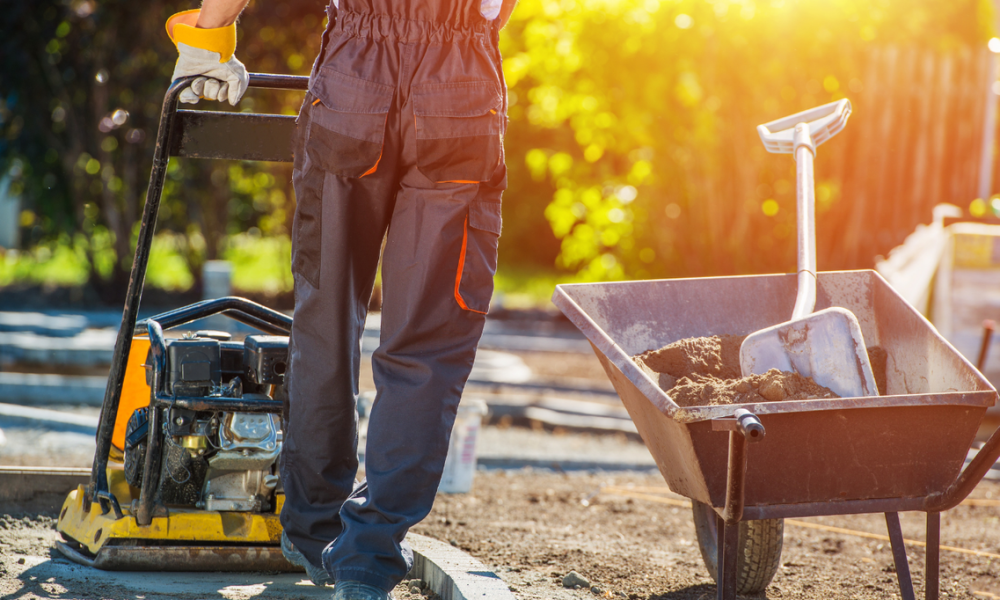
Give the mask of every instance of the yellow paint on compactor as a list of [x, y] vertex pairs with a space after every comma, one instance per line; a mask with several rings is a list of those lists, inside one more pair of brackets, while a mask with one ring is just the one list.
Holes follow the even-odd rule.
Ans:
[[265, 545], [279, 545], [282, 530], [278, 516], [284, 497], [281, 493], [275, 498], [276, 513], [221, 512], [179, 508], [169, 508], [169, 517], [154, 517], [151, 524], [145, 527], [139, 526], [130, 510], [133, 491], [124, 480], [121, 464], [111, 464], [108, 470], [110, 488], [120, 502], [124, 517], [117, 520], [113, 511], [103, 515], [99, 502], [92, 503], [89, 513], [83, 510], [84, 486], [80, 486], [69, 494], [61, 510], [57, 530], [81, 544], [93, 555], [113, 539], [189, 541], [195, 546], [223, 542]]

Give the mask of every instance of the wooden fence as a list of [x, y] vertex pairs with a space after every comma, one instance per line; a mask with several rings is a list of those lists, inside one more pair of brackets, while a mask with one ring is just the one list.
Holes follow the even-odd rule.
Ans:
[[818, 260], [822, 270], [871, 268], [876, 258], [899, 244], [919, 223], [930, 223], [932, 207], [945, 201], [966, 208], [977, 197], [984, 128], [983, 128], [991, 61], [988, 51], [966, 49], [943, 54], [921, 49], [887, 47], [876, 50], [868, 62], [861, 92], [850, 96], [855, 110], [840, 139], [821, 148], [817, 162], [817, 178], [840, 181], [840, 197], [822, 216], [818, 228]]

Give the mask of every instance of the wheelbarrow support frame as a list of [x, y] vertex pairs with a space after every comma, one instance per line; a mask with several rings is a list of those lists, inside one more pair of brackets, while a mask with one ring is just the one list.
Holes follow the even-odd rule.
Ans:
[[[765, 428], [759, 419], [749, 411], [741, 408], [735, 411], [734, 417], [712, 420], [712, 431], [729, 431], [728, 465], [725, 507], [716, 508], [718, 563], [717, 600], [735, 600], [737, 587], [739, 536], [739, 525], [744, 519], [744, 498], [747, 469], [748, 443], [762, 441], [765, 435]], [[951, 487], [946, 492], [923, 499], [926, 523], [925, 600], [938, 600], [940, 575], [940, 512], [957, 506], [972, 490], [1000, 455], [1000, 429], [998, 429], [974, 458]], [[902, 600], [916, 600], [897, 508], [884, 512], [899, 587]], [[783, 514], [770, 515], [766, 507], [758, 507], [752, 520], [787, 516]], [[872, 500], [873, 511], [860, 510], [856, 512], [877, 512], [876, 506], [882, 506], [884, 501]], [[815, 515], [830, 514], [828, 510], [815, 510]], [[900, 500], [891, 500], [896, 505]]]

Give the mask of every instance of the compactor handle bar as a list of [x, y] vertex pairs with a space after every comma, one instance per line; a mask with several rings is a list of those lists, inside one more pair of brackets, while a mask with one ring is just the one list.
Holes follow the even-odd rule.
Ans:
[[[91, 481], [84, 499], [85, 510], [90, 510], [90, 502], [99, 501], [105, 514], [114, 507], [117, 516], [120, 512], [110, 490], [106, 471], [114, 427], [117, 417], [131, 343], [135, 330], [142, 289], [147, 268], [157, 216], [169, 159], [172, 155], [185, 156], [183, 145], [174, 144], [176, 138], [184, 136], [182, 130], [186, 125], [183, 116], [194, 111], [178, 111], [178, 103], [180, 92], [189, 87], [195, 76], [174, 80], [166, 91], [160, 117], [150, 176], [122, 318], [115, 346], [96, 437], [97, 446], [91, 476]], [[299, 76], [250, 73], [248, 87], [304, 91], [308, 89], [309, 77]], [[241, 316], [243, 321], [254, 325], [284, 329], [287, 324], [264, 313], [234, 305], [227, 312]], [[218, 119], [225, 118], [249, 128], [260, 122], [273, 123], [292, 117], [209, 111]], [[245, 160], [290, 160], [290, 157], [266, 158], [251, 155], [239, 157]], [[193, 132], [204, 125], [192, 119], [189, 126]], [[227, 137], [223, 140], [239, 146], [242, 140]], [[238, 147], [226, 157], [238, 157], [243, 149]]]

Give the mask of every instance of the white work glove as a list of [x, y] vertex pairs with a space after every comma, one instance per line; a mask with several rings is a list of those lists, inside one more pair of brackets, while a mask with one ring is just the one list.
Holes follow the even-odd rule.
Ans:
[[245, 67], [234, 55], [236, 44], [236, 24], [216, 29], [200, 29], [193, 26], [197, 21], [200, 10], [192, 10], [176, 14], [169, 18], [166, 25], [168, 34], [178, 49], [179, 55], [171, 80], [191, 76], [198, 76], [189, 87], [181, 92], [179, 100], [185, 103], [197, 103], [201, 97], [221, 101], [228, 100], [232, 105], [236, 105], [248, 87], [249, 78]]

